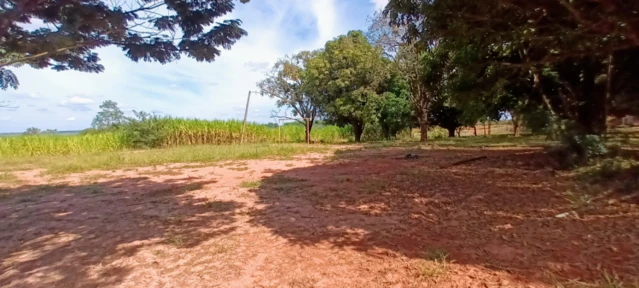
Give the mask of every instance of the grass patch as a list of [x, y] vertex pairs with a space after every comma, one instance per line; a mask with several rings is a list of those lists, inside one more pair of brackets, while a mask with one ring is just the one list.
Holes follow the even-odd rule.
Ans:
[[238, 171], [246, 171], [250, 169], [246, 166], [241, 166], [243, 167], [236, 167], [228, 168], [229, 170]]
[[17, 177], [17, 176], [12, 173], [6, 172], [2, 172], [4, 173], [0, 173], [0, 183], [4, 184], [13, 185], [18, 185], [23, 182]]
[[171, 245], [179, 248], [184, 246], [186, 242], [186, 240], [184, 236], [175, 234], [176, 235], [171, 235], [166, 238], [166, 242]]
[[294, 155], [315, 152], [328, 152], [332, 147], [325, 145], [285, 144], [248, 144], [244, 145], [217, 145], [185, 146], [173, 148], [114, 152], [107, 152], [74, 156], [45, 156], [23, 157], [0, 157], [0, 172], [4, 172], [42, 168], [46, 169], [48, 174], [57, 175], [83, 172], [93, 170], [109, 170], [160, 165], [171, 163], [211, 163], [223, 161], [287, 157]]
[[524, 136], [516, 137], [509, 135], [495, 135], [491, 136], [472, 136], [448, 138], [442, 138], [427, 142], [427, 144], [433, 144], [437, 146], [451, 147], [532, 147], [548, 146], [557, 143], [555, 142], [546, 140], [546, 136]]
[[427, 249], [424, 253], [424, 262], [419, 263], [416, 268], [416, 276], [421, 279], [426, 279], [435, 278], [443, 275], [448, 272], [450, 263], [447, 259], [449, 254], [444, 251], [440, 249]]
[[639, 281], [635, 280], [634, 283], [627, 283], [621, 280], [616, 273], [610, 273], [605, 271], [600, 275], [600, 280], [592, 282], [586, 282], [573, 279], [560, 279], [551, 273], [549, 277], [553, 283], [554, 287], [559, 288], [622, 288], [639, 287]]
[[207, 208], [212, 210], [214, 212], [227, 212], [233, 210], [234, 206], [234, 202], [216, 201], [206, 201], [204, 204]]
[[248, 189], [257, 188], [261, 185], [261, 181], [245, 181], [240, 184], [241, 189], [242, 188], [246, 188]]

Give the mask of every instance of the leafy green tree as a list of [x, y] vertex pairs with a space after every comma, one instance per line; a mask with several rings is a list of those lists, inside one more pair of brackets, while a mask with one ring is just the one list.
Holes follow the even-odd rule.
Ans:
[[430, 125], [440, 126], [448, 131], [450, 137], [455, 137], [455, 133], [457, 129], [464, 126], [464, 124], [461, 119], [462, 111], [457, 108], [450, 106], [438, 104], [431, 107], [429, 117], [429, 121]]
[[92, 122], [92, 127], [95, 129], [103, 129], [116, 128], [117, 126], [126, 122], [126, 119], [123, 112], [119, 108], [117, 102], [106, 100], [98, 107], [102, 109], [95, 117]]
[[145, 149], [150, 148], [159, 148], [166, 136], [165, 122], [161, 116], [153, 115], [147, 112], [133, 110], [134, 117], [130, 117], [126, 118], [126, 124], [122, 125], [122, 129], [127, 140], [132, 148], [141, 148]]
[[[25, 64], [37, 69], [49, 67], [57, 71], [72, 70], [97, 73], [104, 70], [94, 49], [107, 46], [116, 46], [122, 49], [127, 57], [134, 61], [155, 61], [165, 63], [178, 59], [183, 55], [202, 61], [212, 62], [220, 53], [222, 48], [227, 49], [246, 33], [240, 26], [241, 20], [226, 20], [215, 22], [221, 17], [233, 11], [235, 5], [233, 0], [203, 0], [199, 1], [157, 0], [115, 2], [99, 0], [93, 1], [0, 1], [0, 88], [17, 87], [17, 78], [5, 67]], [[30, 29], [25, 25], [36, 21], [46, 23], [42, 27]], [[240, 0], [243, 4], [249, 0]]]
[[58, 133], [57, 129], [47, 129], [42, 133], [46, 134], [50, 134], [51, 135], [56, 134]]
[[393, 68], [397, 70], [407, 82], [409, 86], [410, 93], [408, 98], [414, 111], [420, 130], [420, 141], [426, 141], [428, 138], [429, 123], [428, 118], [429, 106], [435, 95], [436, 84], [440, 84], [441, 78], [434, 74], [434, 70], [430, 70], [431, 74], [425, 74], [430, 71], [423, 65], [430, 64], [435, 64], [435, 62], [428, 62], [424, 61], [425, 55], [416, 42], [405, 41], [404, 36], [408, 34], [406, 26], [389, 23], [390, 19], [384, 13], [376, 13], [369, 20], [369, 26], [367, 32], [367, 36], [370, 42], [384, 51], [385, 57], [393, 60]]
[[383, 93], [380, 106], [379, 123], [381, 127], [384, 138], [387, 139], [396, 138], [397, 133], [405, 129], [410, 128], [411, 120], [413, 114], [411, 105], [407, 98], [399, 96], [389, 92]]
[[380, 96], [378, 92], [380, 84], [389, 77], [388, 68], [388, 61], [381, 56], [381, 49], [373, 47], [367, 40], [362, 31], [351, 31], [346, 35], [342, 35], [331, 41], [327, 42], [323, 51], [316, 57], [309, 61], [303, 75], [303, 79], [307, 81], [308, 89], [320, 97], [322, 103], [322, 107], [327, 119], [339, 124], [352, 124], [356, 143], [360, 141], [366, 123], [376, 121]]
[[386, 139], [390, 139], [396, 137], [397, 133], [405, 129], [410, 128], [414, 117], [413, 108], [410, 101], [411, 94], [408, 82], [404, 79], [398, 71], [393, 71], [391, 77], [380, 86], [379, 91], [381, 95], [380, 102], [378, 105], [378, 121], [382, 131], [382, 136]]
[[30, 127], [22, 134], [27, 135], [37, 135], [41, 133], [41, 129], [34, 127]]
[[[626, 80], [639, 76], [637, 69], [621, 64], [631, 59], [639, 46], [639, 16], [636, 12], [636, 4], [632, 1], [615, 0], [609, 1], [565, 1], [553, 0], [531, 1], [493, 1], [438, 0], [430, 1], [391, 0], [384, 12], [395, 25], [405, 26], [406, 37], [415, 40], [422, 47], [431, 47], [435, 45], [447, 45], [464, 64], [455, 65], [455, 73], [465, 73], [461, 70], [472, 70], [478, 79], [499, 80], [486, 82], [476, 87], [489, 91], [495, 87], [507, 87], [513, 84], [527, 86], [528, 93], [512, 94], [522, 98], [517, 102], [525, 107], [531, 105], [541, 105], [556, 117], [566, 119], [578, 124], [582, 133], [599, 134], [606, 131], [606, 116], [614, 111], [629, 113], [620, 103], [636, 105], [637, 86]], [[507, 81], [505, 86], [499, 81]]]
[[302, 51], [292, 56], [281, 59], [275, 64], [272, 70], [267, 74], [266, 78], [257, 84], [262, 95], [266, 95], [275, 100], [278, 107], [288, 107], [292, 112], [294, 117], [289, 117], [278, 115], [278, 117], [296, 121], [306, 126], [306, 121], [299, 118], [304, 118], [309, 119], [308, 130], [306, 134], [308, 137], [313, 127], [314, 122], [320, 111], [320, 95], [305, 87], [302, 77], [303, 72], [307, 62], [317, 55], [319, 52]]

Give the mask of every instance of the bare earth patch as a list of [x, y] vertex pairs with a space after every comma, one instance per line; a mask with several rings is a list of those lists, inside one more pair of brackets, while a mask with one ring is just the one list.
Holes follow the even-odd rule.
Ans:
[[[126, 170], [91, 172], [53, 179], [44, 178], [39, 171], [16, 172], [0, 189], [0, 287], [548, 287], [577, 285], [581, 282], [597, 283], [605, 274], [630, 286], [639, 274], [639, 210], [636, 204], [616, 201], [596, 211], [584, 210], [561, 218], [556, 215], [574, 210], [562, 194], [573, 185], [547, 168], [545, 156], [537, 150], [422, 150], [418, 160], [400, 160], [404, 149], [350, 151], [333, 160], [322, 159], [323, 155], [285, 160], [244, 161], [213, 166], [178, 164]], [[487, 159], [455, 166], [450, 163], [482, 155]]]

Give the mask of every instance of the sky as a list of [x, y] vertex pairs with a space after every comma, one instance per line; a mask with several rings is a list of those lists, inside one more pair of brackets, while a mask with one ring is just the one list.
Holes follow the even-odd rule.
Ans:
[[[301, 51], [322, 48], [327, 41], [353, 30], [366, 28], [367, 17], [384, 6], [388, 0], [252, 0], [247, 4], [237, 3], [235, 11], [224, 18], [243, 20], [242, 28], [249, 34], [242, 38], [229, 50], [224, 50], [214, 63], [200, 63], [185, 57], [175, 62], [163, 65], [158, 63], [132, 62], [118, 47], [109, 47], [96, 50], [105, 68], [103, 73], [96, 74], [71, 71], [58, 72], [46, 69], [35, 69], [28, 67], [11, 68], [20, 81], [19, 89], [0, 91], [0, 101], [8, 101], [12, 108], [0, 108], [0, 133], [25, 131], [29, 126], [42, 129], [77, 130], [88, 128], [104, 100], [114, 100], [128, 116], [134, 110], [178, 117], [209, 119], [242, 119], [248, 92], [257, 90], [256, 83], [262, 79], [278, 58]], [[248, 120], [263, 123], [272, 122], [271, 113], [276, 110], [275, 101], [255, 93], [251, 97]]]

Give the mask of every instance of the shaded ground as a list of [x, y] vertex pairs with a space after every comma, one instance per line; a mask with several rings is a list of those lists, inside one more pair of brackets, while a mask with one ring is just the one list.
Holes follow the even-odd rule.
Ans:
[[[336, 160], [320, 159], [320, 155], [285, 161], [272, 160], [233, 162], [217, 166], [175, 165], [124, 171], [96, 172], [72, 175], [63, 179], [44, 179], [35, 171], [17, 173], [13, 186], [0, 191], [0, 286], [5, 287], [509, 287], [552, 287], [559, 284], [578, 284], [570, 279], [592, 282], [599, 281], [604, 274], [616, 276], [627, 284], [637, 280], [639, 273], [639, 208], [634, 204], [614, 200], [595, 211], [587, 208], [557, 219], [558, 214], [575, 210], [562, 194], [574, 185], [552, 171], [545, 156], [537, 150], [421, 150], [419, 160], [400, 160], [407, 150], [395, 149], [342, 152]], [[451, 163], [485, 154], [488, 158], [455, 167]]]

